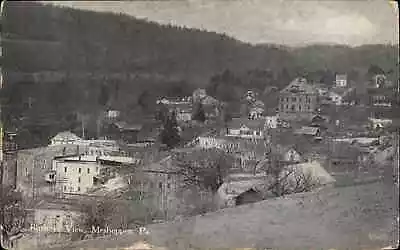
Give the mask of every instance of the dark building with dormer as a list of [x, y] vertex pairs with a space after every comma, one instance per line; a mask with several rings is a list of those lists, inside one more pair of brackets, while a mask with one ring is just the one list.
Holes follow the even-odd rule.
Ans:
[[280, 119], [286, 120], [301, 119], [311, 119], [316, 113], [318, 106], [318, 95], [316, 89], [312, 85], [308, 84], [307, 80], [303, 78], [296, 78], [284, 89], [280, 92], [279, 101], [279, 115]]

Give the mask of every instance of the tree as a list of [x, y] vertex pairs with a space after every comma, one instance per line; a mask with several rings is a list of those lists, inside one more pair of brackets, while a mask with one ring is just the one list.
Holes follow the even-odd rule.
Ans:
[[149, 91], [145, 90], [139, 95], [137, 104], [139, 104], [139, 105], [142, 109], [147, 110], [151, 109], [155, 103], [156, 102], [152, 95], [151, 95]]
[[179, 133], [175, 112], [172, 112], [167, 118], [164, 123], [163, 128], [161, 132], [161, 143], [165, 144], [168, 148], [172, 148], [176, 146], [180, 143], [181, 139]]
[[288, 163], [284, 162], [281, 154], [276, 153], [276, 151], [272, 150], [269, 155], [267, 159], [260, 161], [261, 169], [266, 172], [267, 178], [266, 183], [267, 187], [267, 191], [274, 196], [278, 197], [294, 193], [305, 192], [311, 191], [314, 188], [319, 184], [317, 179], [313, 178], [311, 172], [305, 172], [294, 165], [289, 165]]
[[229, 155], [218, 149], [202, 149], [186, 154], [184, 153], [175, 155], [175, 160], [178, 166], [179, 170], [183, 177], [183, 188], [196, 187], [206, 190], [211, 190], [214, 194], [222, 184], [232, 164], [233, 160]]
[[368, 75], [371, 76], [379, 74], [383, 74], [385, 73], [383, 69], [380, 67], [376, 65], [370, 65], [370, 67], [368, 69]]
[[21, 232], [25, 225], [26, 215], [21, 193], [14, 190], [10, 187], [7, 187], [1, 184], [1, 194], [2, 196], [0, 200], [0, 247], [8, 245], [11, 237], [21, 234]]
[[98, 98], [98, 102], [101, 106], [105, 106], [108, 102], [110, 97], [110, 95], [108, 87], [104, 84], [102, 84], [100, 89], [100, 93]]
[[163, 123], [165, 123], [168, 116], [169, 111], [167, 107], [163, 104], [158, 104], [155, 114], [155, 119]]
[[204, 122], [205, 122], [206, 118], [206, 117], [205, 113], [204, 108], [201, 102], [196, 102], [198, 103], [195, 103], [192, 116], [192, 119], [197, 121]]

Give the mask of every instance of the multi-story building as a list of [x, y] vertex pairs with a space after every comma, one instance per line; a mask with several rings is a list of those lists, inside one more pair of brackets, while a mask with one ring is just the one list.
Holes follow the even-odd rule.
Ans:
[[318, 107], [318, 95], [316, 90], [309, 84], [308, 84], [306, 79], [302, 78], [296, 78], [284, 89], [280, 92], [279, 103], [279, 118], [284, 120], [301, 119], [310, 119], [316, 111]]
[[231, 122], [228, 125], [226, 136], [250, 139], [260, 139], [264, 138], [264, 128], [265, 120], [263, 119], [254, 120], [239, 118], [233, 118]]
[[65, 157], [59, 157], [53, 160], [53, 169], [55, 173], [54, 177], [56, 185], [56, 192], [63, 194], [80, 194], [89, 192], [93, 188], [103, 183], [108, 179], [114, 177], [118, 167], [127, 164], [131, 165], [135, 164], [139, 164], [139, 160], [135, 158], [122, 156], [107, 156], [85, 155], [79, 155], [81, 156]]
[[66, 145], [56, 145], [52, 146], [20, 150], [17, 153], [17, 164], [16, 189], [23, 191], [27, 195], [33, 195], [37, 196], [46, 193], [52, 193], [53, 183], [46, 180], [46, 176], [52, 173], [52, 160], [56, 157], [71, 155], [76, 155], [85, 152], [85, 148], [75, 145], [70, 144]]
[[347, 75], [345, 74], [336, 74], [336, 76], [335, 83], [336, 87], [347, 87]]

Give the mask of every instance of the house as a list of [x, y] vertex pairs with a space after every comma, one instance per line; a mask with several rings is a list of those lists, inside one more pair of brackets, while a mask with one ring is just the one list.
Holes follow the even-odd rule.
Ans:
[[378, 74], [373, 76], [373, 84], [375, 88], [381, 88], [385, 86], [386, 82], [386, 76], [383, 74]]
[[141, 124], [129, 124], [125, 122], [121, 121], [117, 122], [115, 122], [110, 125], [107, 132], [107, 136], [115, 140], [121, 140], [127, 143], [135, 143], [137, 140], [137, 136], [139, 132], [143, 127], [143, 125]]
[[105, 115], [106, 119], [110, 120], [114, 120], [118, 119], [120, 115], [120, 111], [116, 110], [110, 110], [106, 111]]
[[192, 107], [191, 103], [181, 103], [179, 104], [172, 104], [167, 106], [169, 110], [169, 112], [175, 112], [176, 117], [177, 121], [184, 122], [190, 121], [192, 118]]
[[206, 149], [211, 148], [223, 148], [224, 146], [227, 142], [227, 140], [221, 137], [207, 136], [200, 136], [197, 138], [198, 146], [198, 147]]
[[394, 89], [390, 88], [378, 88], [380, 89], [368, 88], [367, 91], [369, 98], [369, 104], [370, 106], [381, 107], [391, 107], [396, 93]]
[[108, 179], [112, 178], [115, 174], [115, 170], [124, 165], [135, 165], [139, 163], [139, 160], [131, 157], [117, 156], [102, 156], [78, 155], [80, 156], [66, 157], [58, 157], [53, 160], [53, 169], [56, 173], [56, 183], [55, 181], [56, 188], [55, 192], [59, 194], [80, 194], [89, 192], [94, 188], [102, 184]]
[[328, 94], [329, 101], [334, 104], [339, 106], [343, 104], [343, 96], [336, 92], [332, 91], [331, 90]]
[[294, 134], [298, 135], [302, 135], [318, 137], [322, 135], [321, 134], [320, 128], [316, 127], [303, 126], [303, 127], [294, 131]]
[[162, 97], [156, 101], [157, 104], [172, 105], [186, 104], [190, 104], [192, 100], [191, 97]]
[[77, 155], [85, 152], [86, 148], [82, 146], [69, 144], [64, 145], [55, 145], [51, 146], [20, 150], [17, 153], [17, 165], [16, 188], [28, 196], [32, 195], [32, 188], [35, 188], [35, 195], [49, 194], [53, 194], [54, 190], [54, 184], [46, 179], [52, 172], [52, 162], [54, 158], [62, 156], [73, 155]]
[[392, 123], [392, 119], [383, 119], [369, 118], [369, 121], [371, 125], [372, 129], [381, 129], [390, 126]]
[[57, 145], [74, 144], [72, 145], [80, 144], [82, 140], [81, 138], [69, 131], [65, 131], [59, 133], [50, 140], [51, 141], [50, 146]]
[[58, 244], [72, 240], [72, 233], [84, 232], [78, 223], [81, 215], [82, 215], [81, 208], [82, 205], [68, 200], [41, 200], [31, 205], [26, 209], [27, 215], [28, 227], [24, 231], [22, 236], [14, 241], [10, 249], [44, 249], [50, 245]]
[[37, 232], [62, 233], [60, 232], [67, 233], [77, 224], [78, 219], [81, 214], [81, 209], [79, 205], [70, 201], [62, 200], [52, 201], [42, 200], [34, 206], [33, 210], [34, 214], [34, 218], [30, 230]]
[[229, 136], [245, 138], [252, 139], [259, 139], [263, 138], [263, 133], [265, 120], [251, 120], [239, 118], [233, 118], [231, 122], [228, 125], [228, 127], [226, 135]]
[[252, 107], [249, 112], [249, 119], [252, 119], [253, 120], [262, 118], [263, 116], [264, 109], [259, 107]]
[[204, 89], [199, 88], [195, 90], [194, 91], [192, 95], [192, 101], [195, 102], [193, 103], [198, 102], [204, 99], [207, 95], [206, 90]]
[[347, 75], [345, 74], [336, 74], [335, 79], [335, 83], [336, 87], [347, 87]]
[[265, 129], [269, 129], [273, 128], [273, 129], [278, 127], [278, 118], [275, 114], [275, 116], [266, 116], [265, 119]]
[[311, 120], [311, 127], [319, 127], [321, 129], [327, 128], [329, 120], [329, 118], [325, 116], [323, 116], [319, 114], [316, 114]]
[[318, 106], [318, 94], [314, 87], [307, 83], [307, 80], [303, 78], [296, 78], [284, 89], [280, 92], [279, 101], [279, 115], [280, 119], [286, 120], [299, 119], [309, 119], [315, 112]]
[[329, 148], [327, 154], [327, 170], [331, 173], [342, 172], [350, 172], [354, 170], [357, 166], [360, 153], [357, 147], [353, 146], [346, 142], [332, 142], [328, 144]]
[[78, 156], [79, 157], [57, 158], [53, 161], [53, 169], [56, 173], [56, 192], [60, 194], [67, 194], [86, 193], [92, 188], [99, 183], [100, 169], [100, 165], [96, 158], [98, 157]]

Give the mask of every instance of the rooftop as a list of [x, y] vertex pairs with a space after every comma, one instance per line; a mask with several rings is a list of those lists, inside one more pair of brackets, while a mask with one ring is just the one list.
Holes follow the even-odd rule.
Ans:
[[120, 122], [115, 122], [113, 123], [118, 129], [123, 130], [133, 130], [138, 131], [142, 129], [143, 125], [141, 124], [127, 124], [129, 123], [122, 121], [118, 121]]
[[248, 127], [250, 129], [259, 129], [264, 127], [265, 121], [264, 119], [252, 120], [245, 118], [232, 118], [232, 119], [228, 125], [231, 129], [232, 128], [238, 129], [244, 125]]
[[283, 93], [288, 93], [292, 94], [301, 93], [313, 94], [316, 93], [316, 90], [312, 85], [308, 84], [307, 80], [304, 78], [296, 78], [285, 88], [280, 92]]
[[63, 131], [65, 132], [61, 132], [56, 135], [51, 139], [54, 140], [62, 140], [75, 141], [82, 140], [82, 139], [73, 133], [69, 131]]

